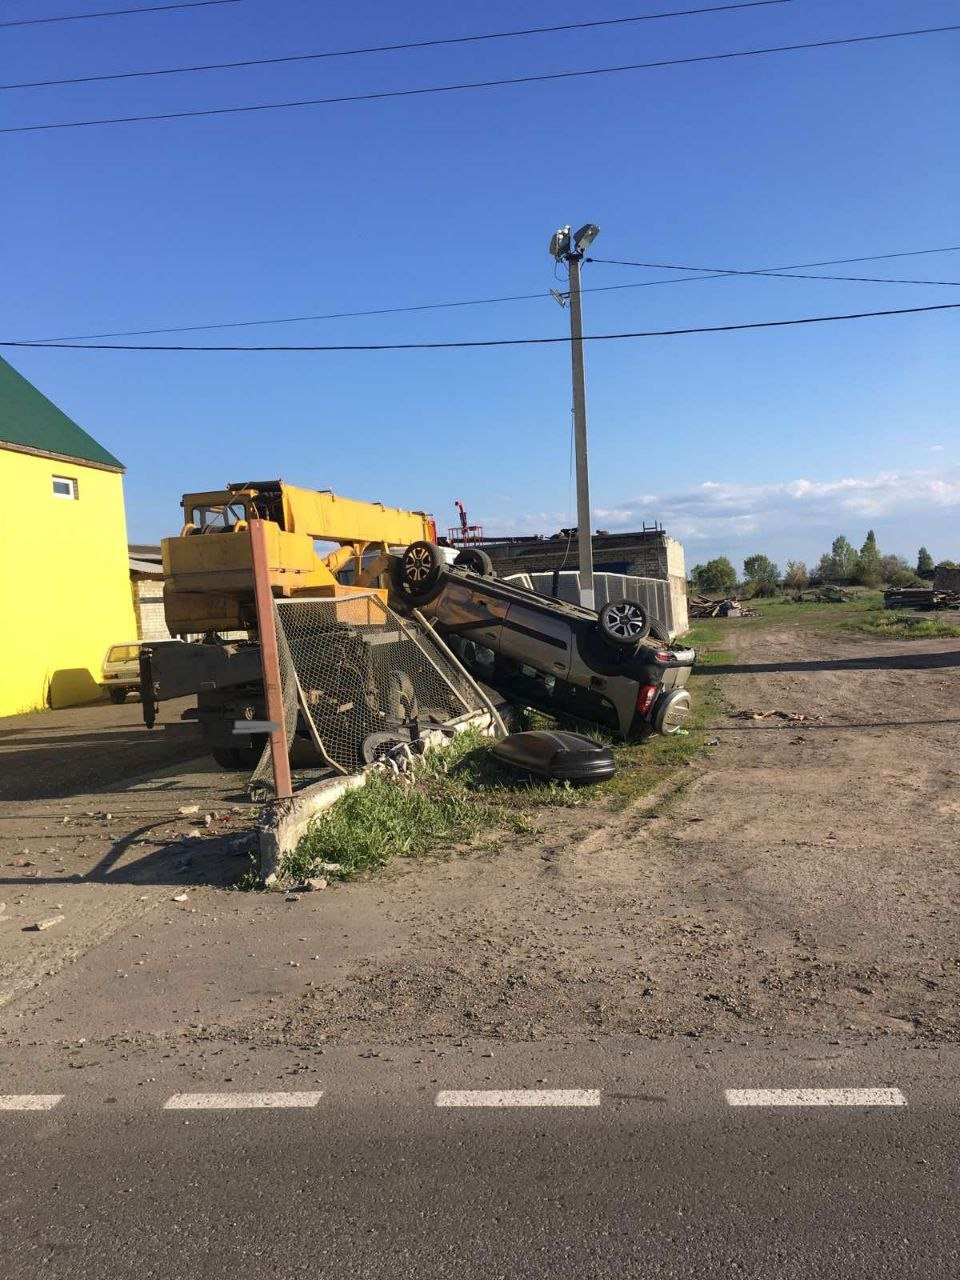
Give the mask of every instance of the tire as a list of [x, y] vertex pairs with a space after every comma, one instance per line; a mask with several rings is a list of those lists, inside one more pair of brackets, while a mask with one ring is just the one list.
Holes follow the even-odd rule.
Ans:
[[650, 637], [664, 644], [670, 644], [670, 637], [667, 629], [664, 624], [656, 620], [651, 620], [650, 625]]
[[462, 549], [455, 558], [454, 565], [463, 567], [483, 577], [491, 577], [495, 576], [492, 559], [482, 548], [468, 547]]
[[619, 649], [635, 649], [638, 643], [650, 633], [651, 627], [650, 621], [643, 607], [635, 601], [617, 600], [608, 602], [598, 613], [598, 628], [605, 641]]
[[403, 553], [400, 562], [400, 579], [404, 589], [412, 600], [422, 600], [429, 596], [439, 582], [444, 563], [440, 550], [436, 545], [425, 540], [411, 543]]
[[121, 704], [125, 702], [128, 690], [125, 688], [114, 688], [110, 687], [107, 691], [111, 702], [115, 704]]
[[389, 754], [393, 748], [409, 743], [409, 738], [393, 732], [385, 731], [368, 734], [363, 741], [361, 748], [361, 763], [369, 765], [379, 761]]

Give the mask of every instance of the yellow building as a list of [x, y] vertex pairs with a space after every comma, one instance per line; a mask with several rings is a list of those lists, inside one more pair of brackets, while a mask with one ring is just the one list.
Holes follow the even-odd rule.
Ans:
[[101, 697], [98, 681], [105, 652], [110, 645], [137, 638], [129, 579], [121, 464], [0, 357], [0, 715], [87, 702]]

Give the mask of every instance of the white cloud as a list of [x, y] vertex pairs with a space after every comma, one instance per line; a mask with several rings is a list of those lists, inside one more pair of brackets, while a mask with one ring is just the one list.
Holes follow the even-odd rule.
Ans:
[[[894, 471], [831, 479], [794, 478], [771, 484], [753, 485], [708, 480], [680, 492], [647, 493], [593, 509], [593, 526], [613, 532], [640, 529], [644, 522], [660, 521], [670, 535], [687, 544], [689, 562], [722, 553], [736, 556], [759, 548], [777, 557], [815, 557], [841, 532], [858, 544], [870, 526], [876, 529], [883, 549], [944, 543], [937, 554], [956, 557], [954, 530], [960, 505], [960, 466]], [[543, 509], [537, 512], [484, 514], [477, 518], [489, 534], [553, 534], [577, 520], [570, 512]]]
[[960, 506], [960, 466], [943, 470], [887, 471], [832, 480], [795, 479], [761, 486], [707, 481], [686, 492], [643, 497], [595, 512], [598, 522], [611, 529], [629, 529], [656, 518], [677, 538], [688, 541], [733, 539], [799, 525], [831, 526], [843, 517], [874, 519]]

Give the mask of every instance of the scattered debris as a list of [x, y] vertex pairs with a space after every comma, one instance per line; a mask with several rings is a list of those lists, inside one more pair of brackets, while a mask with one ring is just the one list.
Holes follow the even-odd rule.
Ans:
[[32, 926], [27, 926], [32, 931], [44, 931], [53, 927], [63, 922], [65, 918], [63, 915], [56, 915], [34, 923]]
[[810, 716], [805, 713], [795, 712], [776, 708], [767, 710], [743, 710], [737, 713], [737, 718], [756, 721], [771, 718], [777, 718], [790, 723], [804, 723], [810, 721], [820, 721], [823, 717], [819, 715]]
[[304, 881], [304, 888], [309, 891], [318, 891], [327, 888], [327, 879], [323, 877], [311, 877]]
[[199, 813], [199, 804], [184, 805], [178, 809], [178, 813], [183, 816], [187, 816]]
[[180, 903], [188, 901], [188, 894], [184, 892], [173, 896], [172, 901]]
[[854, 599], [853, 593], [834, 584], [826, 584], [819, 587], [797, 592], [792, 597], [794, 603], [846, 603]]
[[754, 617], [759, 616], [757, 611], [745, 607], [735, 598], [712, 600], [701, 595], [688, 602], [688, 610], [690, 618], [741, 617]]
[[284, 901], [291, 902], [300, 902], [300, 896], [298, 893], [290, 892], [285, 895]]

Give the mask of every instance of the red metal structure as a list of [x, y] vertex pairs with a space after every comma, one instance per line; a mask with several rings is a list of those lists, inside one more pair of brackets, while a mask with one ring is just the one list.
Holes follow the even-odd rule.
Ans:
[[466, 510], [464, 504], [458, 500], [454, 501], [459, 513], [459, 525], [455, 527], [450, 527], [448, 531], [448, 537], [451, 544], [461, 546], [484, 542], [484, 535], [482, 526], [469, 524]]

